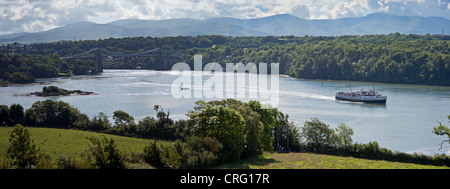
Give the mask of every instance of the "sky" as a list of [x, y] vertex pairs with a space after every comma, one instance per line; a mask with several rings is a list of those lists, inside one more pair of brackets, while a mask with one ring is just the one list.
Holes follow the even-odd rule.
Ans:
[[436, 16], [450, 19], [450, 0], [226, 0], [102, 0], [0, 0], [0, 35], [13, 33], [28, 32], [38, 32], [82, 21], [89, 21], [99, 23], [105, 23], [122, 19], [149, 19], [156, 20], [178, 18], [208, 19], [218, 17], [228, 17], [245, 19], [263, 17], [279, 14], [291, 14], [298, 17], [308, 19], [334, 19], [365, 16], [372, 13], [381, 12], [394, 15], [417, 16]]

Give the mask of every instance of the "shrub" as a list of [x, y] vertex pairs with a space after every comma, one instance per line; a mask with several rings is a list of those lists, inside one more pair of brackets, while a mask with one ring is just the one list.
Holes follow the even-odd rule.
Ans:
[[217, 139], [209, 137], [189, 137], [186, 142], [184, 146], [183, 153], [183, 157], [185, 160], [183, 168], [194, 169], [198, 169], [211, 168], [218, 163], [219, 158], [220, 160], [221, 151], [223, 147], [221, 143]]
[[144, 148], [144, 155], [143, 155], [145, 162], [156, 168], [190, 169], [200, 169], [211, 168], [218, 164], [220, 159], [222, 149], [222, 145], [217, 139], [209, 137], [198, 137], [192, 136], [187, 138], [185, 142], [178, 140], [172, 145], [162, 146], [157, 146], [155, 140], [149, 145]]
[[126, 168], [125, 165], [125, 155], [121, 154], [118, 150], [116, 146], [115, 142], [112, 138], [108, 139], [104, 137], [104, 138], [100, 140], [94, 137], [87, 138], [90, 142], [90, 146], [87, 152], [86, 160], [94, 167], [100, 169], [122, 169]]
[[58, 158], [57, 163], [57, 167], [60, 169], [80, 169], [84, 168], [82, 163], [81, 162], [76, 160], [75, 158], [71, 157], [67, 157], [64, 155], [62, 155]]
[[160, 147], [157, 146], [156, 141], [153, 141], [152, 143], [144, 148], [144, 161], [152, 166], [156, 168], [164, 168], [164, 164], [162, 161], [161, 156], [161, 152], [162, 154]]

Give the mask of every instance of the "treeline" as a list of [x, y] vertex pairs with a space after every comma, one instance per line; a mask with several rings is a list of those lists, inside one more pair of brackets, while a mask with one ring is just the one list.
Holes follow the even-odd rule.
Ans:
[[[147, 116], [136, 123], [132, 116], [121, 110], [114, 111], [113, 115], [114, 125], [109, 121], [109, 117], [105, 113], [100, 113], [91, 119], [66, 102], [48, 100], [35, 102], [31, 108], [24, 110], [22, 106], [14, 104], [9, 107], [5, 105], [0, 105], [0, 125], [7, 125], [21, 124], [31, 127], [46, 127], [76, 129], [135, 137], [176, 141], [169, 145], [157, 145], [155, 141], [144, 148], [141, 157], [144, 161], [156, 168], [210, 168], [241, 159], [262, 155], [263, 151], [292, 152], [305, 152], [320, 153], [371, 159], [431, 165], [450, 166], [450, 157], [444, 154], [433, 157], [421, 154], [408, 154], [401, 152], [393, 152], [389, 149], [381, 148], [376, 141], [366, 144], [352, 143], [353, 130], [345, 124], [338, 125], [335, 129], [315, 118], [307, 121], [300, 127], [289, 121], [289, 117], [276, 109], [261, 109], [261, 104], [257, 101], [242, 102], [234, 99], [228, 99], [217, 101], [198, 101], [193, 109], [187, 113], [188, 119], [175, 121], [170, 118], [170, 112], [165, 112], [161, 106], [155, 104], [156, 117]], [[105, 138], [104, 142], [108, 142]]]
[[[187, 36], [155, 38], [151, 37], [138, 37], [130, 38], [89, 40], [83, 41], [64, 41], [49, 43], [26, 45], [7, 45], [0, 47], [0, 52], [9, 53], [49, 55], [57, 53], [60, 57], [81, 53], [97, 47], [113, 52], [128, 53], [142, 52], [156, 48], [161, 48], [165, 50], [185, 54], [174, 61], [189, 63], [193, 69], [193, 55], [198, 54], [203, 55], [203, 63], [216, 62], [220, 64], [230, 63], [280, 63], [280, 71], [293, 77], [315, 79], [354, 80], [362, 81], [413, 84], [442, 85], [450, 85], [450, 48], [449, 44], [450, 36], [434, 35], [405, 35], [397, 33], [386, 35], [341, 36], [333, 37], [318, 37], [306, 36], [302, 37], [288, 36], [277, 37], [273, 36], [259, 37], [230, 37], [213, 35], [191, 37]], [[145, 69], [154, 69], [158, 62], [155, 57], [139, 58], [125, 57], [116, 61], [104, 61], [105, 68], [117, 68], [134, 69], [138, 67]]]
[[395, 40], [387, 42], [365, 42], [356, 38], [348, 40], [337, 40], [322, 42], [315, 44], [307, 44], [295, 48], [294, 53], [290, 56], [295, 57], [288, 62], [286, 73], [293, 77], [297, 77], [317, 79], [353, 80], [375, 82], [413, 84], [442, 85], [450, 85], [450, 43], [440, 40], [434, 41], [430, 41], [419, 38], [418, 40], [406, 41]]
[[144, 138], [151, 138], [169, 140], [175, 140], [181, 138], [179, 130], [183, 128], [185, 124], [184, 120], [176, 122], [169, 118], [169, 115], [157, 109], [157, 118], [148, 116], [144, 118], [137, 123], [134, 122], [134, 118], [124, 111], [118, 110], [113, 112], [114, 125], [105, 113], [101, 112], [90, 119], [87, 115], [82, 113], [68, 103], [61, 101], [46, 100], [44, 101], [36, 101], [30, 108], [25, 110], [20, 104], [13, 104], [9, 106], [4, 105], [0, 105], [0, 126], [13, 126], [19, 124], [30, 127], [44, 127], [51, 128], [74, 129], [126, 136]]
[[93, 74], [97, 73], [96, 63], [91, 60], [86, 61], [78, 60], [70, 61], [68, 62], [59, 58], [59, 56], [55, 55], [49, 55], [29, 54], [23, 55], [19, 53], [8, 53], [6, 54], [0, 53], [0, 79], [12, 83], [31, 83], [35, 81], [35, 78], [51, 78], [64, 76], [77, 75], [83, 75], [88, 74], [86, 70], [90, 70], [89, 74]]

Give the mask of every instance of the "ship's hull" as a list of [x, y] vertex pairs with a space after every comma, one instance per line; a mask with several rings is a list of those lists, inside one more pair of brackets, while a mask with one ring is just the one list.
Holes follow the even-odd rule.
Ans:
[[386, 104], [387, 100], [387, 98], [386, 96], [378, 97], [369, 97], [365, 98], [363, 97], [351, 96], [335, 95], [335, 99], [338, 100], [345, 101], [358, 102], [369, 103]]

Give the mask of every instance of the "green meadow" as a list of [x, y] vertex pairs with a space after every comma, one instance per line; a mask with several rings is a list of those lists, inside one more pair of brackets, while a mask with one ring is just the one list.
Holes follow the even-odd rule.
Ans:
[[[128, 137], [105, 134], [85, 131], [66, 129], [42, 128], [26, 127], [30, 131], [32, 139], [41, 152], [44, 152], [54, 158], [56, 158], [62, 155], [73, 157], [80, 157], [80, 154], [86, 150], [90, 146], [87, 137], [95, 137], [100, 138], [102, 137], [113, 138], [119, 150], [128, 155], [132, 153], [141, 153], [146, 145], [150, 144], [153, 140]], [[0, 127], [0, 156], [4, 156], [5, 152], [9, 145], [8, 139], [10, 131], [14, 128], [11, 127]], [[171, 142], [161, 141], [156, 141], [160, 144], [168, 144]]]
[[255, 169], [449, 169], [449, 167], [443, 166], [423, 165], [408, 163], [392, 162], [380, 160], [373, 160], [329, 155], [309, 153], [264, 153], [262, 157], [255, 157], [240, 161], [220, 167], [220, 168]]

